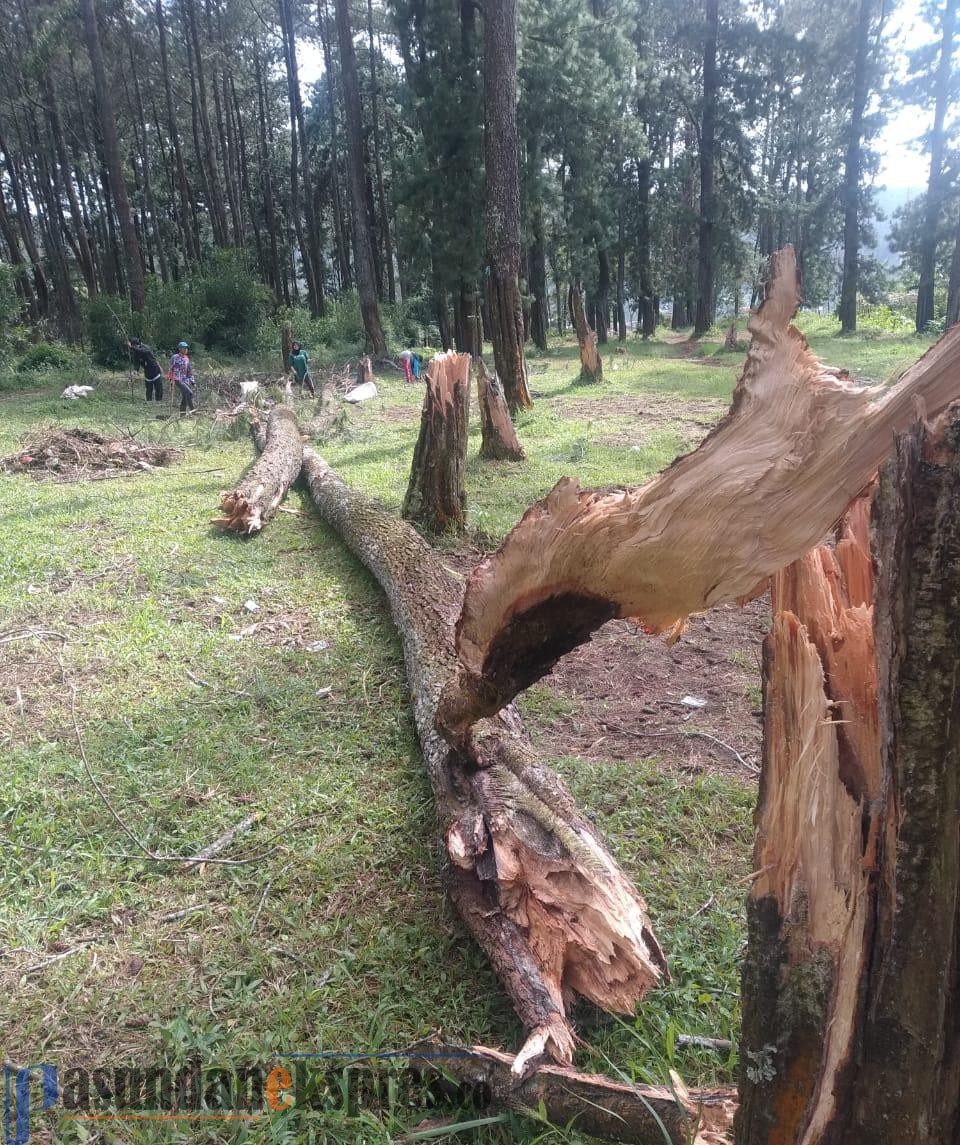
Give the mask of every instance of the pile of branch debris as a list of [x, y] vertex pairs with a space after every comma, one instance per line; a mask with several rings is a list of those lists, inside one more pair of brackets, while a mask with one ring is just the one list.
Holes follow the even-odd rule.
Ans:
[[143, 443], [133, 436], [109, 438], [92, 429], [51, 427], [25, 437], [18, 452], [3, 459], [0, 463], [6, 472], [26, 472], [39, 479], [51, 479], [65, 481], [96, 480], [145, 471], [175, 462], [183, 451], [170, 447]]

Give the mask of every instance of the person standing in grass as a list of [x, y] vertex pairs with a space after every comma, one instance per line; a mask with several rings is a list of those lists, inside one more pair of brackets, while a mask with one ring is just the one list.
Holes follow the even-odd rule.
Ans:
[[168, 378], [180, 389], [181, 397], [180, 412], [182, 416], [195, 413], [194, 403], [195, 381], [187, 342], [180, 341], [176, 353], [171, 357]]
[[155, 351], [137, 337], [131, 337], [128, 341], [129, 352], [136, 369], [143, 369], [146, 393], [146, 401], [162, 401], [163, 395], [163, 379], [161, 369]]
[[300, 343], [295, 341], [292, 345], [287, 367], [293, 371], [300, 386], [307, 389], [311, 395], [315, 395], [315, 387], [309, 371], [309, 359], [307, 353]]

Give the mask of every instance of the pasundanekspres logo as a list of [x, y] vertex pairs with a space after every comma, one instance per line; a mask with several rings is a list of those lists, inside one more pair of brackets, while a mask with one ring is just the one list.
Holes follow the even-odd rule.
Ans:
[[[449, 1082], [439, 1070], [407, 1069], [408, 1051], [375, 1054], [345, 1053], [290, 1054], [283, 1065], [206, 1065], [194, 1058], [180, 1068], [123, 1066], [89, 1069], [74, 1067], [61, 1070], [50, 1062], [19, 1068], [4, 1066], [4, 1145], [29, 1145], [31, 1116], [58, 1107], [66, 1119], [82, 1121], [145, 1120], [253, 1120], [294, 1110], [335, 1111], [355, 1116], [361, 1110], [434, 1108], [440, 1101], [481, 1108], [491, 1099], [485, 1086], [472, 1087]], [[416, 1058], [466, 1056], [417, 1052]]]

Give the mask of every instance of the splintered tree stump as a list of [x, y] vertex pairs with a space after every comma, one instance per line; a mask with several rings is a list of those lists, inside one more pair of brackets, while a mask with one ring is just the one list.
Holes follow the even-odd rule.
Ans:
[[265, 429], [258, 422], [252, 427], [255, 436], [259, 433], [262, 452], [248, 474], [235, 489], [222, 494], [220, 505], [223, 515], [211, 522], [221, 528], [245, 535], [251, 535], [261, 530], [274, 514], [300, 473], [303, 454], [303, 443], [299, 427], [293, 412], [287, 407], [277, 406], [270, 412]]
[[764, 757], [753, 884], [748, 905], [749, 942], [744, 971], [741, 1099], [737, 1140], [744, 1145], [841, 1143], [847, 1145], [942, 1145], [960, 1140], [960, 832], [960, 609], [960, 407], [953, 406], [929, 432], [920, 426], [898, 439], [895, 457], [884, 468], [872, 512], [873, 556], [868, 500], [860, 501], [846, 518], [836, 547], [821, 546], [773, 579], [773, 629], [765, 646]]
[[432, 358], [426, 374], [426, 385], [419, 436], [414, 453], [409, 482], [402, 508], [402, 516], [430, 534], [461, 533], [466, 529], [466, 509], [465, 470], [469, 406], [470, 354], [449, 351]]
[[582, 294], [579, 285], [574, 285], [571, 292], [571, 306], [574, 325], [579, 347], [581, 366], [579, 381], [585, 384], [602, 382], [602, 360], [598, 350], [597, 334], [589, 326], [585, 313]]
[[292, 326], [290, 322], [286, 322], [282, 324], [281, 335], [281, 346], [282, 368], [284, 376], [289, 368], [289, 361], [292, 351], [292, 347], [294, 339]]
[[372, 362], [369, 355], [364, 355], [359, 359], [356, 374], [356, 386], [364, 385], [369, 382], [374, 382], [375, 380]]
[[457, 633], [460, 670], [443, 697], [438, 717], [444, 733], [457, 743], [477, 718], [494, 713], [609, 619], [630, 616], [652, 632], [672, 631], [677, 639], [688, 616], [722, 603], [748, 600], [764, 589], [770, 577], [816, 545], [870, 481], [889, 452], [894, 432], [909, 426], [919, 402], [932, 417], [960, 395], [960, 329], [951, 330], [891, 388], [864, 388], [819, 360], [790, 321], [800, 299], [794, 252], [790, 247], [776, 255], [765, 302], [749, 322], [752, 344], [728, 414], [695, 451], [681, 458], [651, 482], [639, 488], [581, 490], [576, 480], [565, 478], [527, 512], [496, 552], [479, 563], [469, 578]]
[[[581, 815], [562, 782], [532, 751], [517, 712], [511, 707], [476, 726], [473, 742], [465, 749], [451, 748], [435, 730], [437, 698], [456, 667], [454, 630], [464, 587], [419, 534], [366, 496], [346, 486], [314, 451], [304, 450], [304, 477], [319, 513], [378, 580], [387, 595], [402, 642], [424, 761], [435, 795], [451, 900], [500, 977], [529, 1036], [511, 1068], [519, 1075], [542, 1053], [563, 1064], [572, 1061], [574, 1038], [567, 1011], [578, 993], [605, 1010], [632, 1014], [641, 997], [666, 976], [665, 961], [646, 914], [644, 901], [617, 865], [593, 825]], [[469, 365], [469, 355], [447, 355], [451, 370], [460, 370], [459, 356]]]
[[482, 359], [477, 359], [478, 396], [481, 422], [481, 435], [480, 457], [486, 460], [525, 460], [525, 455], [514, 426], [498, 379], [490, 375]]

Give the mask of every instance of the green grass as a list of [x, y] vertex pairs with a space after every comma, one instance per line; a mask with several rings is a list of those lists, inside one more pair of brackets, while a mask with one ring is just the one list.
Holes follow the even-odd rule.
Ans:
[[[378, 587], [296, 493], [262, 536], [246, 543], [211, 529], [220, 490], [233, 484], [252, 456], [250, 445], [214, 434], [208, 419], [162, 425], [117, 377], [84, 403], [61, 403], [62, 378], [1, 400], [0, 455], [11, 453], [25, 433], [44, 423], [136, 428], [186, 450], [179, 464], [141, 476], [71, 484], [0, 475], [0, 612], [3, 632], [36, 628], [61, 633], [0, 644], [0, 747], [5, 763], [5, 800], [0, 816], [0, 932], [6, 953], [0, 1027], [6, 1059], [61, 1065], [176, 1064], [198, 1051], [207, 1063], [265, 1061], [287, 1052], [394, 1050], [439, 1027], [451, 1038], [516, 1048], [522, 1033], [496, 978], [445, 902], [430, 791], [420, 762], [397, 637]], [[751, 788], [724, 777], [690, 778], [649, 758], [606, 764], [561, 758], [556, 764], [646, 898], [674, 978], [625, 1020], [581, 1009], [582, 1067], [662, 1083], [674, 1067], [691, 1085], [732, 1079], [737, 1057], [675, 1047], [679, 1032], [737, 1039], [744, 888], [751, 844]], [[468, 473], [470, 524], [480, 537], [498, 540], [534, 498], [567, 473], [589, 484], [636, 483], [658, 471], [720, 416], [742, 363], [742, 353], [689, 359], [688, 347], [658, 341], [606, 356], [603, 387], [577, 387], [574, 347], [530, 359], [535, 408], [518, 419], [528, 463], [482, 464], [475, 458], [479, 427], [473, 418]], [[422, 391], [387, 376], [378, 399], [353, 414], [349, 434], [326, 445], [325, 454], [349, 482], [398, 508], [405, 487]], [[236, 1127], [127, 1122], [104, 1131], [103, 1140], [136, 1142], [321, 1140], [390, 1141], [416, 1115], [290, 1114]], [[878, 378], [899, 367], [922, 349], [915, 340], [832, 340], [824, 356]], [[196, 872], [143, 858], [139, 845], [163, 855], [192, 854], [255, 810], [261, 819], [225, 854], [255, 861]], [[511, 1117], [463, 1135], [482, 1141], [578, 1140], [575, 1133]], [[541, 685], [524, 702], [541, 723], [563, 716], [564, 704]], [[116, 823], [84, 767], [72, 716], [74, 687], [77, 719], [91, 771], [135, 841]], [[63, 1122], [56, 1130], [60, 1142], [88, 1140], [83, 1124]], [[76, 952], [24, 976], [23, 968], [63, 951]]]

